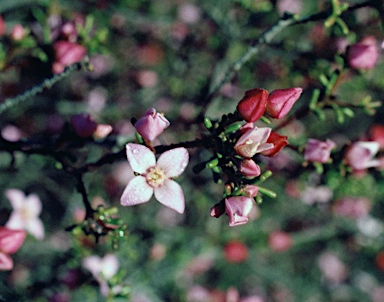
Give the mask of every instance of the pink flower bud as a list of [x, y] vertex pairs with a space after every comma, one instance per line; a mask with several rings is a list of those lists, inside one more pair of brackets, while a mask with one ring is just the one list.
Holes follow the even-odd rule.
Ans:
[[[77, 62], [81, 61], [85, 56], [87, 52], [86, 48], [76, 43], [65, 41], [57, 41], [53, 46], [55, 53], [55, 62], [53, 68], [56, 73], [62, 71], [65, 67]], [[60, 71], [60, 67], [62, 70]]]
[[258, 193], [258, 186], [254, 185], [245, 185], [242, 189], [242, 190], [246, 195], [247, 197], [251, 198], [255, 197]]
[[11, 30], [10, 36], [12, 40], [17, 41], [18, 41], [22, 40], [25, 36], [25, 31], [22, 25], [20, 24], [16, 24]]
[[273, 157], [279, 153], [281, 149], [288, 145], [287, 136], [283, 136], [277, 133], [272, 131], [269, 136], [266, 143], [274, 145], [273, 146], [273, 147], [269, 149], [262, 152], [261, 153], [262, 155], [270, 157]]
[[90, 115], [86, 114], [79, 114], [72, 117], [70, 123], [73, 129], [76, 133], [79, 136], [84, 138], [89, 137], [91, 137], [95, 132], [97, 128], [98, 124], [94, 121]]
[[213, 217], [218, 218], [225, 213], [225, 203], [222, 201], [213, 206], [210, 211], [210, 216]]
[[269, 235], [268, 242], [271, 249], [276, 252], [282, 252], [288, 250], [292, 245], [293, 241], [291, 235], [285, 232], [281, 231], [274, 231]]
[[12, 254], [14, 253], [20, 248], [24, 241], [26, 236], [26, 232], [23, 230], [17, 230], [9, 229], [5, 227], [0, 227], [0, 252], [2, 252], [8, 254]]
[[248, 122], [254, 122], [260, 119], [264, 113], [266, 108], [268, 97], [268, 92], [263, 89], [256, 88], [245, 92], [243, 99], [239, 102], [237, 106], [237, 110], [241, 118]]
[[137, 121], [134, 126], [139, 134], [145, 139], [149, 141], [153, 140], [165, 130], [170, 124], [168, 120], [161, 114], [156, 112], [155, 108], [151, 108], [146, 111], [144, 116]]
[[331, 151], [336, 145], [332, 140], [328, 139], [324, 142], [316, 139], [309, 139], [307, 144], [305, 148], [304, 155], [305, 160], [313, 162], [325, 163], [330, 159], [330, 155]]
[[241, 163], [239, 169], [240, 173], [245, 176], [245, 177], [250, 178], [256, 177], [260, 175], [260, 167], [251, 159], [244, 159]]
[[364, 170], [368, 168], [380, 166], [380, 161], [374, 158], [380, 147], [379, 143], [375, 142], [366, 142], [360, 141], [354, 143], [348, 148], [344, 157], [345, 163], [355, 170]]
[[372, 36], [368, 36], [363, 39], [359, 42], [355, 44], [351, 45], [347, 48], [347, 52], [346, 54], [348, 63], [351, 68], [358, 69], [370, 69], [374, 68], [377, 62], [379, 57], [379, 53], [378, 48], [376, 44], [376, 39]]
[[243, 196], [234, 196], [225, 199], [226, 212], [229, 217], [229, 225], [232, 226], [241, 225], [247, 223], [249, 219], [248, 216], [250, 213], [252, 209], [253, 205], [253, 200], [250, 198]]
[[227, 261], [233, 263], [237, 263], [245, 261], [248, 257], [248, 249], [245, 244], [239, 241], [234, 240], [227, 243], [224, 248], [224, 256]]
[[248, 130], [239, 138], [234, 147], [238, 155], [242, 156], [246, 158], [251, 158], [257, 153], [259, 153], [269, 149], [273, 148], [273, 143], [267, 143], [267, 140], [271, 132], [271, 128], [263, 127], [265, 128], [258, 128], [257, 127]]
[[279, 119], [282, 118], [288, 114], [294, 104], [299, 98], [302, 92], [302, 88], [290, 88], [284, 89], [275, 90], [269, 95], [266, 107], [266, 112], [273, 118]]

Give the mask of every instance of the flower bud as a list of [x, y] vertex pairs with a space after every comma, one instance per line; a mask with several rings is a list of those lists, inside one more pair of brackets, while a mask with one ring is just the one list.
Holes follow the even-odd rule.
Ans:
[[302, 92], [302, 88], [290, 88], [284, 89], [275, 90], [269, 95], [266, 107], [266, 112], [273, 118], [279, 119], [282, 118], [288, 114], [294, 104], [299, 98]]
[[269, 149], [273, 148], [273, 143], [267, 143], [267, 140], [271, 132], [271, 128], [263, 127], [265, 128], [258, 128], [257, 127], [248, 130], [239, 138], [234, 147], [238, 155], [242, 156], [246, 158], [251, 158], [257, 153], [259, 153]]
[[258, 186], [254, 185], [245, 185], [242, 189], [242, 190], [246, 195], [247, 197], [251, 198], [255, 197], [258, 193]]
[[351, 166], [355, 170], [364, 170], [368, 168], [374, 167], [378, 167], [380, 165], [380, 161], [376, 159], [373, 159], [380, 147], [379, 143], [375, 142], [366, 142], [360, 141], [352, 144], [347, 150], [344, 159], [347, 165]]
[[229, 217], [229, 225], [232, 226], [241, 225], [247, 223], [249, 219], [248, 216], [253, 206], [253, 200], [250, 198], [243, 196], [234, 196], [232, 197], [226, 198], [225, 201], [226, 212]]
[[224, 201], [221, 201], [213, 206], [210, 211], [210, 216], [213, 217], [218, 218], [225, 213], [225, 205]]
[[260, 167], [251, 159], [246, 159], [242, 161], [240, 165], [239, 170], [241, 174], [248, 178], [251, 178], [256, 177], [260, 175]]
[[26, 33], [24, 27], [20, 24], [16, 24], [11, 30], [10, 35], [11, 39], [15, 41], [19, 41], [23, 39], [25, 37]]
[[234, 240], [229, 242], [225, 245], [224, 252], [224, 256], [227, 261], [231, 263], [239, 263], [245, 261], [248, 257], [248, 249], [245, 244], [239, 241]]
[[97, 129], [98, 124], [94, 121], [90, 115], [86, 114], [80, 114], [73, 116], [70, 121], [70, 123], [73, 129], [78, 136], [83, 138], [90, 137], [94, 134]]
[[368, 36], [363, 39], [359, 42], [355, 44], [348, 46], [346, 54], [348, 63], [351, 68], [358, 69], [370, 69], [374, 68], [377, 62], [379, 57], [379, 53], [378, 48], [376, 44], [376, 39], [372, 36]]
[[281, 149], [285, 147], [288, 143], [287, 138], [287, 136], [283, 136], [277, 133], [272, 131], [266, 142], [269, 144], [273, 144], [273, 147], [269, 149], [262, 152], [261, 153], [262, 155], [270, 157], [273, 157], [280, 152]]
[[83, 59], [87, 52], [86, 48], [76, 43], [65, 41], [59, 41], [54, 43], [53, 47], [55, 54], [55, 62], [53, 65], [53, 70], [55, 73], [59, 73], [63, 71], [65, 67], [77, 62], [81, 61]]
[[256, 88], [245, 92], [243, 99], [239, 102], [237, 106], [237, 110], [241, 118], [242, 118], [247, 122], [254, 122], [260, 119], [264, 113], [266, 108], [268, 97], [268, 92], [263, 89]]
[[95, 138], [96, 139], [102, 139], [106, 137], [111, 133], [113, 129], [111, 125], [105, 124], [99, 124], [96, 129], [93, 135]]
[[170, 124], [168, 120], [161, 114], [156, 112], [155, 108], [151, 108], [146, 111], [144, 116], [137, 121], [134, 125], [138, 133], [145, 139], [149, 141], [153, 140], [165, 130]]
[[307, 144], [305, 148], [304, 155], [305, 160], [313, 162], [325, 163], [330, 159], [330, 155], [331, 151], [336, 145], [332, 140], [328, 139], [324, 142], [316, 139], [309, 139]]

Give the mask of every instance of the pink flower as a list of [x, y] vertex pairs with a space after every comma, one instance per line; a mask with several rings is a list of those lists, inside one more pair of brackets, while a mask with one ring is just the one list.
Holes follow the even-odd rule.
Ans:
[[237, 110], [241, 118], [243, 118], [247, 122], [254, 122], [260, 119], [264, 113], [266, 108], [268, 97], [268, 91], [262, 89], [256, 88], [245, 92], [243, 99], [239, 102], [237, 106]]
[[6, 32], [6, 24], [3, 18], [2, 17], [1, 15], [0, 17], [0, 37], [4, 35]]
[[26, 33], [24, 27], [20, 24], [16, 24], [11, 30], [10, 35], [11, 39], [15, 41], [19, 41], [23, 39], [25, 37]]
[[243, 242], [235, 240], [232, 240], [225, 245], [224, 250], [224, 257], [228, 262], [233, 263], [237, 263], [244, 262], [248, 257], [248, 249], [246, 245]]
[[252, 209], [253, 205], [253, 200], [250, 198], [243, 196], [234, 196], [225, 199], [226, 212], [229, 217], [229, 226], [235, 226], [244, 224], [248, 222], [249, 221], [249, 217], [248, 216]]
[[5, 193], [11, 204], [13, 208], [13, 212], [5, 226], [11, 229], [23, 229], [25, 230], [36, 238], [40, 240], [44, 238], [44, 227], [42, 222], [38, 216], [41, 212], [42, 208], [41, 202], [37, 195], [33, 194], [26, 196], [22, 191], [15, 189], [8, 189]]
[[282, 231], [274, 231], [269, 235], [268, 242], [271, 249], [276, 252], [282, 252], [287, 250], [291, 247], [293, 242], [292, 238], [290, 234]]
[[341, 283], [347, 278], [348, 274], [348, 269], [346, 265], [333, 253], [329, 252], [322, 253], [318, 260], [318, 265], [325, 279], [330, 282], [335, 283]]
[[263, 151], [271, 149], [274, 145], [271, 143], [267, 143], [267, 139], [269, 138], [271, 132], [271, 128], [263, 127], [265, 128], [259, 128], [255, 127], [255, 128], [247, 130], [238, 140], [235, 145], [235, 149], [238, 155], [242, 156], [246, 158], [251, 158], [257, 153], [263, 152]]
[[184, 148], [177, 148], [164, 152], [159, 158], [157, 162], [155, 156], [150, 149], [142, 145], [130, 143], [126, 145], [128, 160], [134, 172], [139, 174], [130, 181], [125, 189], [121, 198], [121, 204], [124, 206], [130, 206], [147, 202], [151, 197], [153, 193], [158, 201], [168, 207], [175, 210], [180, 213], [183, 213], [185, 208], [183, 192], [179, 184], [171, 179], [180, 175], [185, 169], [188, 163], [189, 158], [188, 151]]
[[256, 177], [260, 175], [260, 167], [251, 159], [244, 159], [241, 163], [239, 169], [240, 173], [245, 176], [245, 177], [250, 178]]
[[273, 147], [269, 149], [262, 151], [261, 154], [265, 156], [272, 157], [276, 156], [280, 151], [282, 149], [287, 145], [288, 145], [287, 136], [283, 136], [275, 132], [271, 131], [271, 132], [266, 142], [273, 145]]
[[372, 204], [369, 200], [363, 197], [345, 197], [336, 201], [333, 207], [333, 212], [338, 215], [340, 216], [344, 216], [356, 219], [362, 217], [366, 216], [368, 215], [370, 210], [371, 210]]
[[379, 143], [381, 151], [382, 150], [384, 149], [384, 126], [380, 124], [376, 124], [370, 129], [369, 134], [370, 132], [370, 140], [374, 141]]
[[15, 253], [20, 248], [24, 241], [27, 233], [23, 230], [12, 230], [5, 227], [0, 227], [0, 270], [11, 270], [13, 267], [13, 262], [9, 255]]
[[275, 90], [269, 95], [266, 107], [266, 111], [272, 118], [276, 118], [278, 119], [282, 118], [288, 114], [294, 104], [299, 98], [302, 92], [302, 88], [289, 88], [287, 89], [283, 89]]
[[81, 61], [85, 56], [87, 52], [86, 48], [79, 44], [66, 41], [57, 41], [53, 46], [55, 54], [55, 61], [53, 65], [53, 70], [55, 73], [59, 73], [63, 71], [65, 67], [77, 62]]
[[145, 139], [149, 141], [153, 140], [165, 130], [170, 124], [168, 120], [161, 114], [156, 112], [155, 108], [151, 108], [146, 111], [144, 116], [137, 121], [134, 126], [139, 134]]
[[355, 44], [351, 45], [347, 48], [347, 54], [346, 52], [348, 62], [351, 67], [357, 69], [370, 69], [374, 68], [377, 62], [379, 57], [379, 53], [378, 48], [376, 44], [376, 39], [372, 36], [368, 36], [363, 39], [359, 42]]
[[373, 159], [380, 147], [379, 143], [375, 142], [367, 142], [359, 141], [352, 144], [347, 150], [344, 159], [347, 165], [351, 166], [355, 170], [364, 170], [368, 168], [380, 166], [380, 161], [376, 159]]
[[331, 151], [336, 145], [332, 140], [328, 139], [324, 142], [316, 139], [309, 139], [307, 144], [305, 148], [304, 155], [305, 160], [314, 162], [325, 163], [330, 159], [330, 155]]

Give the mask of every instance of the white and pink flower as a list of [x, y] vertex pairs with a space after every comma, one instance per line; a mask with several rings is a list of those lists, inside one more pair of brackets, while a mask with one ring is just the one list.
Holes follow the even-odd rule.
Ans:
[[164, 152], [159, 158], [157, 162], [155, 156], [150, 149], [145, 146], [132, 143], [126, 144], [127, 157], [133, 171], [139, 174], [130, 181], [124, 191], [121, 198], [121, 205], [126, 206], [130, 206], [140, 204], [149, 201], [153, 194], [158, 201], [164, 205], [180, 213], [184, 213], [185, 204], [183, 192], [179, 184], [172, 179], [180, 175], [185, 169], [189, 160], [189, 155], [187, 149], [180, 147]]
[[249, 221], [249, 217], [248, 216], [250, 213], [253, 207], [253, 199], [248, 197], [242, 196], [234, 196], [225, 199], [225, 204], [226, 212], [229, 217], [229, 225], [231, 226], [235, 226], [245, 224]]
[[31, 194], [27, 196], [21, 191], [17, 189], [9, 189], [4, 193], [9, 200], [13, 208], [13, 211], [8, 221], [5, 226], [10, 229], [19, 230], [21, 229], [26, 231], [32, 235], [37, 239], [42, 240], [44, 237], [44, 226], [40, 218], [38, 217], [42, 209], [42, 205], [40, 200], [38, 196], [34, 194]]
[[364, 170], [369, 168], [376, 167], [380, 166], [380, 161], [377, 159], [373, 159], [379, 150], [380, 146], [379, 142], [369, 142], [359, 141], [352, 144], [347, 150], [344, 159], [347, 165], [348, 165], [354, 170]]
[[271, 133], [271, 128], [266, 127], [260, 128], [255, 127], [255, 128], [247, 130], [238, 140], [235, 145], [235, 149], [238, 155], [242, 156], [246, 158], [251, 158], [256, 154], [273, 148], [274, 144], [270, 143], [266, 143]]

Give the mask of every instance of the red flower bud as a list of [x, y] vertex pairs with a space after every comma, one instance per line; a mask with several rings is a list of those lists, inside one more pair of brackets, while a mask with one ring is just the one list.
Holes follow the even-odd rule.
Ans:
[[273, 118], [279, 119], [285, 117], [291, 109], [294, 104], [299, 98], [302, 92], [302, 88], [290, 88], [288, 89], [283, 89], [275, 90], [269, 95], [268, 100], [266, 107], [266, 112]]
[[351, 45], [347, 48], [347, 54], [346, 52], [348, 63], [352, 68], [357, 69], [370, 69], [374, 68], [377, 62], [379, 57], [379, 53], [375, 37], [369, 36], [363, 39], [359, 42], [355, 44]]
[[210, 216], [213, 217], [218, 218], [225, 213], [225, 209], [226, 210], [224, 201], [221, 201], [213, 206], [210, 211]]
[[278, 152], [288, 144], [287, 137], [288, 136], [283, 136], [277, 133], [272, 131], [268, 139], [267, 138], [267, 143], [271, 143], [274, 144], [274, 147], [270, 149], [261, 152], [262, 155], [270, 157], [274, 157]]
[[256, 88], [245, 92], [243, 99], [239, 102], [237, 106], [237, 110], [241, 118], [248, 122], [254, 122], [260, 119], [264, 113], [266, 108], [268, 97], [268, 91], [262, 89]]

